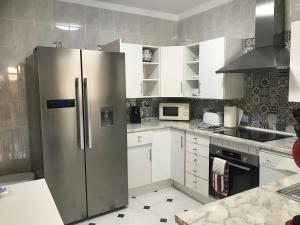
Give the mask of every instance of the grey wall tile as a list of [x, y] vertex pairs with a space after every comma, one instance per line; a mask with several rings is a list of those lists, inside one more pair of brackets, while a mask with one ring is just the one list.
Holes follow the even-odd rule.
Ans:
[[88, 7], [84, 7], [85, 21], [86, 27], [86, 31], [92, 30], [96, 30], [99, 29], [100, 21], [100, 17], [99, 10], [98, 8], [90, 7], [86, 6]]
[[15, 18], [19, 20], [33, 20], [34, 16], [33, 0], [14, 0], [15, 2]]
[[96, 30], [90, 30], [87, 32], [85, 32], [85, 48], [91, 50], [96, 50], [97, 48], [99, 37], [99, 32], [96, 28]]
[[113, 11], [104, 9], [100, 9], [99, 14], [100, 12], [100, 30], [103, 31], [114, 31], [114, 26]]
[[85, 15], [84, 8], [86, 8], [82, 5], [76, 4], [70, 4], [68, 10], [70, 14], [69, 15], [69, 19], [71, 24], [80, 25], [81, 27], [85, 27]]
[[15, 44], [15, 39], [14, 24], [13, 20], [7, 19], [0, 19], [0, 46], [14, 46]]
[[300, 0], [291, 0], [291, 21], [295, 21], [300, 20]]
[[128, 41], [128, 37], [127, 32], [115, 32], [115, 38], [117, 39], [121, 39], [123, 43], [124, 41], [126, 43]]
[[53, 22], [53, 0], [34, 0], [33, 4], [34, 4], [35, 13], [35, 17], [34, 17], [36, 22]]
[[16, 48], [14, 47], [0, 47], [0, 68], [1, 72], [6, 71], [6, 69], [8, 66], [12, 66], [16, 65]]
[[27, 57], [33, 53], [33, 48], [19, 47], [17, 47], [16, 50], [16, 58], [17, 64], [21, 63], [25, 63], [25, 61], [26, 57]]
[[42, 46], [54, 46], [53, 44], [54, 40], [53, 33], [53, 27], [52, 23], [37, 23], [35, 24], [36, 28], [36, 41], [37, 45]]
[[64, 48], [69, 48], [70, 46], [70, 42], [69, 44], [70, 40], [70, 31], [68, 31], [62, 30], [58, 28], [55, 26], [53, 26], [53, 31], [54, 41], [57, 42], [61, 42]]
[[57, 23], [70, 23], [70, 16], [71, 14], [70, 9], [70, 5], [72, 4], [68, 3], [59, 1], [54, 1], [53, 4], [53, 11], [54, 21]]
[[34, 48], [36, 44], [36, 34], [34, 24], [33, 22], [25, 21], [17, 21], [15, 22], [16, 36], [16, 43], [17, 47]]
[[140, 29], [141, 31], [140, 24], [140, 16], [138, 15], [131, 14], [127, 14], [127, 29], [129, 33], [140, 34]]
[[126, 13], [114, 11], [113, 14], [114, 26], [115, 32], [127, 32], [127, 18]]
[[114, 40], [115, 40], [115, 33], [112, 31], [102, 31], [101, 33], [100, 31], [99, 41], [98, 39], [99, 43], [100, 44], [106, 44]]
[[14, 18], [14, 4], [15, 4], [14, 0], [0, 0], [0, 18]]
[[70, 31], [69, 36], [70, 34], [70, 40], [69, 47], [72, 48], [85, 48], [85, 39], [84, 41], [85, 36], [85, 32], [84, 28], [81, 28], [75, 31]]

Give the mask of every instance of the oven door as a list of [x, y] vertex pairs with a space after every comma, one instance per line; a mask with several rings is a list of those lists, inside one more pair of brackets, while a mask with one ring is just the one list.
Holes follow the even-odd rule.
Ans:
[[229, 196], [245, 191], [258, 186], [259, 184], [259, 167], [246, 164], [236, 160], [230, 159], [226, 157], [219, 155], [210, 154], [209, 169], [210, 173], [209, 180], [209, 194], [214, 197], [214, 190], [212, 186], [212, 169], [214, 156], [228, 161], [229, 165]]

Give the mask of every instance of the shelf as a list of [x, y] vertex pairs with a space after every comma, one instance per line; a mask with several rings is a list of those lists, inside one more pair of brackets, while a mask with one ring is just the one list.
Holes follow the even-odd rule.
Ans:
[[159, 65], [159, 63], [157, 62], [143, 62], [143, 65]]
[[188, 64], [198, 64], [199, 62], [199, 60], [195, 61], [191, 61], [185, 62]]
[[143, 79], [143, 81], [148, 82], [158, 82], [160, 80], [158, 79]]
[[199, 83], [199, 78], [195, 79], [184, 79], [187, 81], [198, 81]]

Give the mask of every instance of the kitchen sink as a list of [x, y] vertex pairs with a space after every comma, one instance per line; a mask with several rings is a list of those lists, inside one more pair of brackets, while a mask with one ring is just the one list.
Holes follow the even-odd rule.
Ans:
[[296, 184], [291, 186], [278, 191], [278, 193], [279, 193], [284, 196], [294, 200], [300, 202], [300, 183]]

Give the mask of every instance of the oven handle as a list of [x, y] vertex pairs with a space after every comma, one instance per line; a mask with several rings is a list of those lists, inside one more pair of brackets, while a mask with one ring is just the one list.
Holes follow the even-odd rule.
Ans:
[[[250, 171], [250, 168], [245, 167], [237, 164], [233, 163], [227, 161], [228, 164], [237, 168], [239, 168], [243, 170]], [[211, 157], [209, 158], [213, 160], [214, 158], [215, 157]]]

